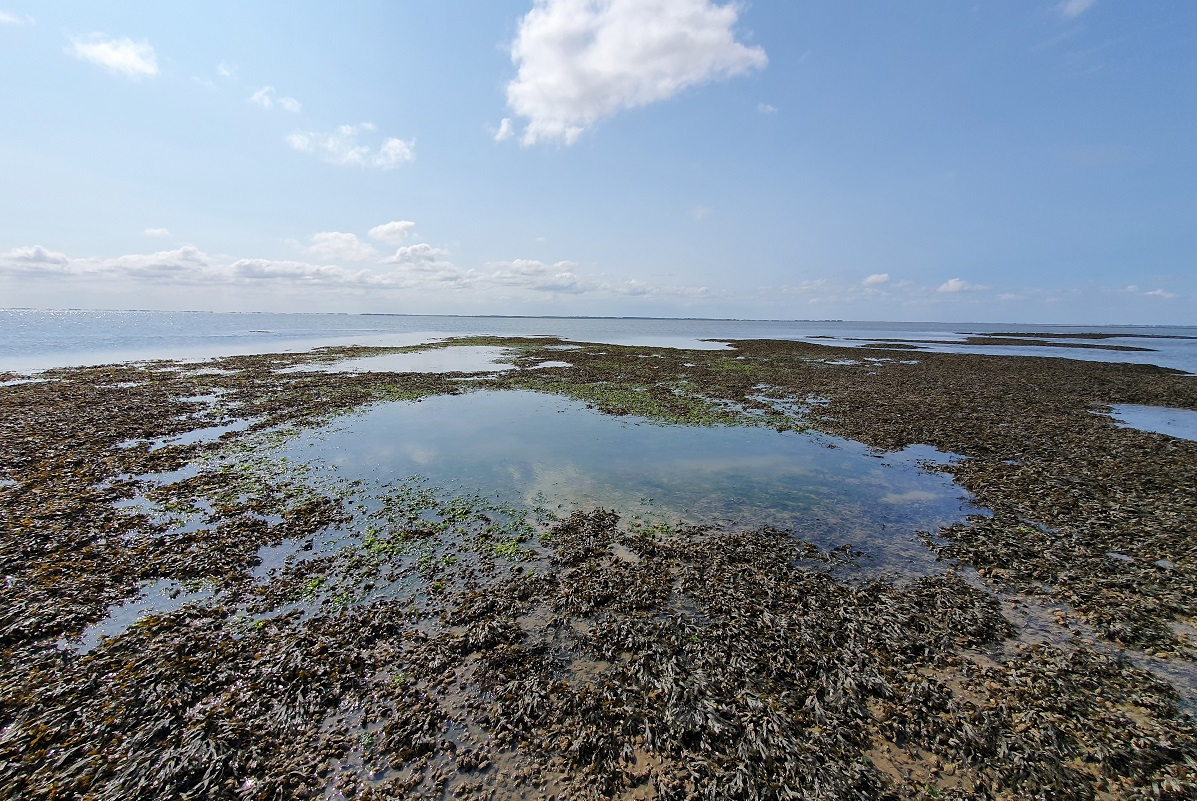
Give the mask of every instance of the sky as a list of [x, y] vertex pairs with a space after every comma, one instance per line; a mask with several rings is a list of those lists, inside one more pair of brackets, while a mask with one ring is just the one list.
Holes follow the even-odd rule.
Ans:
[[840, 0], [562, 0], [261, 2], [0, 1], [0, 307], [632, 316], [1197, 325], [1197, 4], [1189, 0], [1014, 0], [887, 3]]

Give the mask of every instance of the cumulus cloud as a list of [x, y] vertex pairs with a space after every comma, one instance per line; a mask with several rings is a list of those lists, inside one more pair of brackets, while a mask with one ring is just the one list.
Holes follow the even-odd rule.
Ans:
[[78, 59], [101, 66], [113, 73], [136, 80], [143, 78], [156, 76], [159, 72], [154, 48], [147, 42], [135, 42], [127, 38], [120, 39], [108, 38], [99, 33], [84, 38], [72, 37], [70, 47], [66, 51]]
[[516, 116], [528, 120], [521, 140], [528, 145], [540, 142], [572, 143], [595, 122], [623, 110], [665, 100], [692, 86], [764, 68], [768, 60], [763, 48], [746, 46], [736, 41], [734, 29], [741, 7], [736, 4], [719, 5], [707, 0], [535, 0], [534, 8], [523, 17], [510, 53], [518, 74], [507, 86], [507, 103]]
[[399, 247], [394, 255], [384, 260], [385, 264], [396, 266], [413, 280], [430, 282], [434, 284], [452, 283], [463, 284], [471, 277], [469, 272], [460, 268], [450, 260], [450, 252], [445, 249], [433, 247], [425, 242], [408, 246]]
[[368, 232], [370, 238], [390, 244], [398, 245], [405, 240], [416, 224], [412, 221], [401, 220], [388, 222], [371, 228]]
[[971, 283], [958, 278], [953, 278], [938, 286], [937, 291], [941, 293], [954, 293], [970, 291], [979, 291], [989, 289], [990, 287], [983, 285]]
[[149, 284], [179, 286], [220, 285], [255, 283], [273, 283], [277, 285], [319, 284], [355, 286], [387, 285], [386, 277], [373, 274], [366, 270], [288, 261], [242, 259], [231, 262], [214, 259], [193, 246], [146, 254], [132, 254], [109, 258], [70, 258], [63, 254], [49, 251], [40, 246], [13, 249], [0, 255], [0, 276], [30, 279], [55, 275], [57, 280], [67, 277], [130, 281]]
[[1156, 289], [1142, 293], [1146, 296], [1161, 297], [1159, 298], [1169, 299], [1177, 297], [1174, 293], [1161, 289]]
[[571, 262], [563, 261], [550, 264], [534, 260], [517, 259], [509, 262], [492, 263], [488, 280], [498, 285], [522, 287], [541, 292], [557, 292], [575, 294], [586, 291], [590, 282], [581, 279], [575, 272], [577, 265]]
[[0, 274], [35, 277], [49, 273], [82, 276], [104, 277], [117, 276], [154, 281], [166, 280], [175, 283], [185, 283], [192, 280], [201, 280], [212, 265], [208, 256], [192, 246], [146, 254], [131, 254], [108, 259], [90, 258], [70, 258], [61, 253], [53, 252], [39, 245], [13, 249], [0, 255]]
[[156, 252], [152, 254], [141, 254], [127, 255], [96, 262], [95, 270], [102, 273], [110, 273], [161, 280], [181, 279], [185, 281], [192, 281], [201, 278], [204, 272], [212, 266], [212, 261], [206, 254], [192, 246], [185, 246], [174, 250]]
[[164, 228], [146, 228], [143, 232], [144, 236], [156, 238], [166, 238], [172, 235], [168, 229]]
[[0, 261], [21, 265], [49, 265], [64, 266], [69, 263], [69, 259], [64, 254], [50, 251], [40, 245], [14, 248], [0, 255]]
[[761, 102], [757, 106], [757, 112], [768, 115], [777, 114], [778, 108], [770, 104]]
[[273, 86], [264, 86], [252, 94], [249, 101], [265, 109], [271, 109], [276, 106], [283, 110], [295, 113], [301, 112], [302, 105], [295, 98], [284, 96], [278, 96]]
[[268, 284], [286, 286], [319, 286], [351, 288], [389, 287], [397, 284], [385, 275], [381, 275], [362, 268], [347, 268], [336, 265], [323, 265], [297, 261], [261, 259], [239, 259], [217, 273], [216, 277], [235, 284]]
[[890, 279], [889, 273], [876, 273], [868, 276], [860, 283], [865, 286], [873, 286], [888, 283]]
[[319, 155], [327, 162], [338, 165], [371, 167], [386, 170], [393, 169], [414, 159], [414, 141], [408, 142], [395, 138], [386, 138], [376, 150], [358, 143], [358, 134], [376, 131], [376, 127], [368, 122], [357, 125], [341, 125], [332, 133], [298, 132], [290, 134], [285, 140], [296, 151]]
[[1058, 9], [1059, 13], [1066, 19], [1074, 19], [1080, 16], [1089, 10], [1095, 5], [1097, 0], [1065, 0], [1059, 4]]
[[304, 249], [305, 253], [333, 261], [361, 261], [373, 258], [378, 255], [374, 248], [367, 244], [362, 242], [353, 233], [333, 232], [321, 232], [312, 236], [309, 243]]
[[127, 284], [184, 287], [211, 286], [249, 286], [290, 291], [310, 287], [341, 291], [399, 291], [467, 293], [480, 300], [500, 296], [528, 300], [558, 296], [619, 297], [686, 300], [710, 297], [713, 293], [705, 286], [672, 286], [584, 273], [576, 263], [565, 261], [551, 263], [522, 259], [487, 263], [482, 268], [466, 268], [454, 263], [450, 251], [423, 242], [398, 248], [393, 256], [352, 266], [323, 261], [346, 261], [346, 253], [334, 254], [335, 246], [352, 251], [354, 235], [329, 232], [314, 237], [311, 251], [318, 261], [212, 257], [191, 246], [148, 254], [133, 254], [110, 258], [72, 258], [39, 246], [15, 248], [0, 255], [0, 278], [28, 279], [123, 281]]

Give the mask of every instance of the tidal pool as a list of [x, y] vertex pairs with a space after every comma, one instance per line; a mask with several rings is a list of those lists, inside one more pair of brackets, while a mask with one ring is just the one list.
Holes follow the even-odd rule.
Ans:
[[78, 636], [62, 638], [57, 644], [61, 650], [72, 650], [80, 654], [86, 654], [96, 647], [101, 639], [118, 637], [143, 617], [152, 614], [160, 614], [178, 609], [189, 603], [200, 603], [212, 597], [213, 591], [204, 588], [189, 590], [182, 587], [178, 582], [166, 579], [144, 583], [137, 596], [110, 607], [107, 617], [87, 627]]
[[847, 545], [865, 553], [857, 559], [862, 566], [913, 574], [938, 571], [934, 554], [920, 542], [917, 531], [932, 532], [975, 511], [965, 491], [927, 463], [943, 463], [952, 457], [924, 446], [883, 455], [859, 443], [822, 435], [777, 431], [762, 427], [660, 425], [641, 418], [607, 416], [575, 400], [524, 391], [478, 391], [459, 395], [377, 405], [325, 428], [303, 433], [290, 443], [284, 454], [288, 459], [333, 468], [341, 478], [385, 481], [421, 475], [432, 486], [562, 511], [600, 507], [620, 512], [626, 525], [665, 523], [715, 524], [719, 529], [769, 526], [794, 530], [795, 536], [829, 549]]
[[1197, 441], [1197, 411], [1167, 407], [1129, 404], [1113, 404], [1111, 415], [1119, 425], [1143, 431], [1163, 434], [1182, 439]]

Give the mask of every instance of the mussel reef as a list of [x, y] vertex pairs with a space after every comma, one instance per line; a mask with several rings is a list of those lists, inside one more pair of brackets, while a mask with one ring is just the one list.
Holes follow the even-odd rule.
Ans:
[[[1197, 379], [1160, 367], [1060, 360], [741, 340], [725, 351], [647, 348], [486, 336], [410, 348], [330, 348], [304, 353], [62, 369], [0, 385], [0, 797], [55, 799], [495, 798], [1088, 799], [1197, 797], [1194, 661], [1197, 645], [1197, 443], [1119, 427], [1096, 411], [1118, 402], [1197, 409]], [[633, 520], [615, 510], [524, 508], [406, 480], [353, 481], [279, 456], [280, 442], [371, 405], [481, 390], [532, 390], [582, 400], [602, 412], [673, 424], [815, 429], [889, 451], [920, 442], [963, 457], [941, 466], [988, 511], [926, 535], [945, 571], [913, 580], [851, 572], [852, 549], [819, 550], [797, 530], [737, 530]], [[467, 345], [505, 348], [515, 369], [486, 373], [319, 372], [288, 369], [401, 351]], [[112, 626], [150, 588], [168, 595], [153, 611]]]

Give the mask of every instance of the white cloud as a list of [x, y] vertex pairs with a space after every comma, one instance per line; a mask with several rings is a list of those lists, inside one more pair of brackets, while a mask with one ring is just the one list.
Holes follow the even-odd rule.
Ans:
[[217, 65], [216, 72], [222, 78], [228, 80], [233, 80], [236, 76], [236, 67], [222, 62]]
[[947, 281], [938, 287], [937, 291], [941, 293], [955, 293], [969, 291], [977, 291], [989, 289], [990, 287], [983, 285], [970, 283], [959, 278], [952, 278]]
[[36, 24], [34, 18], [28, 15], [22, 16], [15, 15], [8, 12], [0, 11], [0, 24], [19, 26], [30, 25]]
[[777, 107], [767, 103], [761, 103], [757, 104], [757, 112], [768, 115], [776, 114], [778, 111]]
[[368, 235], [375, 240], [397, 245], [404, 241], [416, 224], [412, 221], [401, 220], [403, 221], [393, 221], [373, 227], [368, 231]]
[[321, 258], [333, 261], [360, 261], [373, 258], [378, 255], [374, 248], [367, 244], [362, 242], [353, 233], [331, 232], [321, 232], [312, 236], [309, 245], [304, 248], [304, 252]]
[[447, 249], [437, 248], [425, 243], [420, 243], [407, 246], [399, 247], [394, 255], [384, 260], [384, 263], [419, 268], [426, 268], [430, 265], [448, 265], [450, 253]]
[[877, 273], [867, 276], [861, 283], [865, 286], [871, 286], [888, 283], [890, 279], [889, 273]]
[[186, 283], [203, 279], [212, 265], [207, 255], [191, 246], [148, 254], [131, 254], [108, 259], [88, 258], [70, 258], [63, 254], [50, 251], [39, 245], [30, 247], [16, 248], [0, 255], [0, 274], [34, 277], [51, 273], [79, 276], [136, 278], [142, 280]]
[[335, 165], [372, 167], [384, 170], [393, 169], [413, 159], [414, 142], [405, 142], [396, 138], [386, 138], [376, 151], [358, 143], [357, 138], [361, 132], [372, 132], [377, 129], [370, 122], [357, 125], [341, 125], [333, 133], [297, 132], [290, 134], [285, 140], [296, 151], [320, 155], [326, 161]]
[[172, 235], [168, 229], [164, 228], [146, 228], [143, 232], [143, 236], [158, 238], [166, 238]]
[[1152, 290], [1144, 290], [1136, 285], [1132, 284], [1125, 286], [1120, 291], [1124, 293], [1141, 297], [1156, 297], [1164, 299], [1171, 299], [1177, 296], [1175, 293], [1159, 288]]
[[277, 95], [274, 86], [265, 86], [257, 90], [249, 99], [249, 102], [255, 103], [265, 109], [270, 109], [276, 106], [286, 111], [297, 113], [301, 111], [302, 107], [299, 101], [291, 97]]
[[[453, 262], [449, 251], [423, 242], [398, 248], [395, 254], [385, 260], [349, 267], [342, 265], [293, 260], [213, 258], [191, 246], [148, 254], [133, 254], [110, 258], [72, 258], [39, 246], [16, 248], [0, 255], [0, 279], [101, 281], [116, 286], [217, 287], [248, 286], [289, 291], [307, 287], [358, 292], [366, 290], [462, 293], [473, 301], [488, 302], [497, 297], [527, 301], [562, 296], [602, 298], [629, 297], [686, 301], [711, 297], [714, 293], [706, 286], [673, 286], [585, 273], [574, 262], [562, 261], [551, 263], [522, 259], [487, 263], [483, 268], [464, 268]], [[334, 244], [351, 249], [356, 238], [349, 234], [326, 232], [313, 238], [312, 252], [322, 260], [325, 254], [345, 258], [345, 253], [334, 253]]]
[[556, 292], [574, 294], [586, 291], [588, 283], [593, 287], [593, 280], [589, 282], [579, 277], [575, 272], [577, 265], [571, 262], [563, 261], [550, 264], [533, 260], [516, 259], [508, 262], [494, 263], [488, 266], [492, 271], [487, 278], [490, 282], [505, 286], [522, 287], [541, 292]]
[[399, 247], [394, 255], [384, 260], [384, 264], [393, 265], [398, 271], [397, 275], [409, 286], [435, 289], [468, 288], [479, 275], [475, 271], [463, 269], [452, 262], [448, 250], [432, 246], [426, 243], [419, 243], [408, 246]]
[[489, 263], [483, 271], [470, 271], [469, 280], [478, 288], [497, 287], [547, 295], [565, 295], [629, 296], [691, 298], [710, 295], [709, 287], [702, 286], [654, 285], [637, 279], [619, 280], [607, 276], [582, 274], [575, 262], [563, 261], [549, 263], [524, 259]]
[[507, 85], [507, 102], [514, 114], [528, 120], [522, 139], [525, 145], [544, 141], [571, 144], [595, 122], [620, 111], [671, 98], [688, 87], [762, 68], [768, 63], [764, 49], [737, 43], [733, 29], [740, 11], [739, 4], [717, 5], [707, 0], [535, 0], [534, 7], [522, 19], [510, 53], [518, 75]]
[[83, 38], [71, 37], [71, 47], [66, 51], [79, 59], [101, 66], [116, 74], [133, 79], [156, 76], [159, 72], [154, 48], [145, 41], [135, 42], [128, 38], [120, 39], [107, 38], [100, 34], [94, 34], [89, 37]]
[[514, 130], [511, 118], [503, 118], [494, 134], [494, 141], [501, 142], [510, 139], [514, 134]]
[[297, 261], [258, 259], [240, 259], [232, 263], [215, 275], [220, 281], [240, 284], [266, 284], [284, 286], [329, 286], [351, 288], [387, 287], [399, 284], [387, 276], [371, 272], [363, 268], [352, 269], [334, 265], [320, 265]]
[[1097, 0], [1065, 0], [1059, 4], [1058, 9], [1059, 13], [1066, 19], [1074, 19], [1080, 16], [1086, 12], [1096, 4]]
[[64, 266], [69, 264], [69, 258], [64, 254], [50, 251], [40, 245], [14, 248], [5, 253], [0, 255], [0, 261], [16, 264], [33, 265], [51, 265]]
[[709, 207], [699, 205], [691, 210], [691, 215], [695, 221], [701, 221], [707, 219], [713, 214], [713, 210]]
[[193, 246], [186, 246], [170, 251], [161, 251], [151, 254], [139, 254], [127, 255], [96, 262], [93, 270], [98, 272], [140, 277], [156, 280], [174, 280], [193, 281], [201, 278], [212, 263], [208, 256]]

